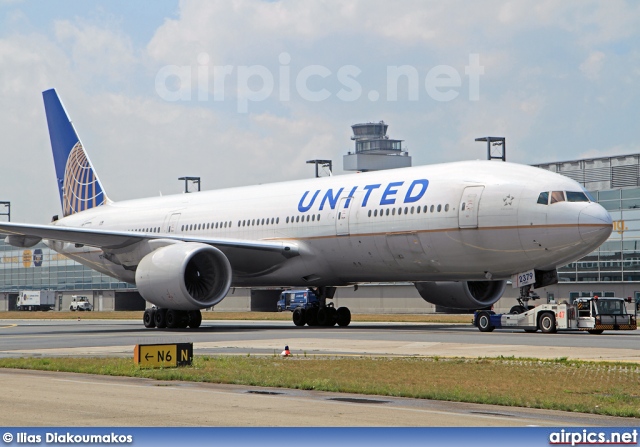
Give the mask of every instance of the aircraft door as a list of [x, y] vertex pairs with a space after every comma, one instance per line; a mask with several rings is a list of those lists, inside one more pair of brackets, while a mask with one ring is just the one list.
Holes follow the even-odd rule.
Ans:
[[478, 213], [481, 196], [485, 186], [471, 186], [465, 188], [462, 195], [459, 207], [459, 228], [478, 228]]
[[[345, 204], [351, 197], [344, 197], [339, 200], [338, 205], [336, 209], [337, 212], [336, 217], [336, 235], [349, 235], [349, 222], [350, 208], [345, 209]], [[354, 204], [350, 201], [350, 205]]]
[[174, 213], [172, 214], [171, 214], [168, 220], [166, 230], [167, 233], [172, 233], [176, 232], [177, 227], [179, 219], [181, 215], [181, 213]]

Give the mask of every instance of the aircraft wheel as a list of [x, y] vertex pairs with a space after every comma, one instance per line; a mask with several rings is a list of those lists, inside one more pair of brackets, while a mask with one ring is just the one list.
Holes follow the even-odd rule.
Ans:
[[177, 327], [183, 329], [188, 327], [189, 321], [189, 313], [186, 311], [179, 311], [178, 314], [179, 314], [178, 319], [178, 323]]
[[193, 311], [189, 311], [188, 314], [188, 326], [193, 329], [200, 327], [202, 320], [202, 315], [200, 310], [195, 310]]
[[603, 333], [605, 331], [603, 330], [597, 330], [593, 329], [595, 330], [588, 330], [588, 333], [596, 335], [599, 335]]
[[337, 324], [337, 311], [338, 310], [333, 307], [327, 307], [326, 309], [328, 313], [329, 317], [329, 318], [327, 322], [327, 326], [331, 327]]
[[296, 308], [292, 314], [292, 318], [294, 325], [299, 326], [304, 326], [306, 323], [304, 309], [300, 308]]
[[145, 310], [143, 318], [143, 322], [145, 327], [148, 328], [154, 328], [156, 327], [155, 320], [155, 313], [156, 309], [152, 308], [150, 308]]
[[539, 325], [541, 332], [546, 333], [553, 333], [557, 332], [555, 316], [551, 313], [547, 312], [542, 314], [540, 318]]
[[317, 315], [317, 319], [318, 325], [323, 326], [334, 326], [334, 315], [335, 309], [331, 307], [322, 307], [318, 309]]
[[520, 314], [525, 312], [526, 310], [524, 306], [516, 305], [511, 308], [509, 313], [512, 314]]
[[305, 310], [305, 317], [306, 323], [310, 326], [317, 326], [318, 324], [318, 318], [317, 320], [318, 312], [318, 308], [312, 307]]
[[156, 328], [166, 328], [167, 326], [167, 321], [166, 317], [167, 313], [167, 309], [156, 309], [155, 316], [154, 316]]
[[171, 309], [169, 309], [166, 313], [166, 326], [169, 328], [177, 328], [179, 324], [179, 317], [180, 319], [179, 311]]
[[490, 316], [489, 312], [483, 311], [478, 314], [477, 319], [477, 326], [481, 332], [492, 332], [495, 328], [495, 327], [491, 325]]
[[345, 307], [339, 307], [336, 311], [336, 320], [338, 325], [342, 327], [345, 327], [349, 325], [351, 321], [351, 314], [349, 308]]

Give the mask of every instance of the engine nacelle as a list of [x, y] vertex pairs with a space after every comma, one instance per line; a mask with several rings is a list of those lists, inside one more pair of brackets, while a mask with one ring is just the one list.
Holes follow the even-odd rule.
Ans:
[[144, 257], [137, 266], [135, 278], [139, 293], [148, 301], [159, 307], [178, 310], [195, 310], [212, 306], [220, 302], [227, 294], [231, 284], [232, 270], [229, 261], [221, 251], [214, 247], [200, 243], [178, 243], [157, 249]]
[[428, 302], [440, 306], [456, 309], [477, 309], [489, 307], [499, 300], [503, 294], [506, 286], [506, 281], [458, 281], [442, 282], [438, 281], [436, 282], [416, 282], [415, 286], [423, 299]]

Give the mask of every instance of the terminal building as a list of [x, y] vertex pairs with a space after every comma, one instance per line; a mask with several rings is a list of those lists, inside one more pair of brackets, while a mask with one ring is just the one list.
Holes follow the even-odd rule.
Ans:
[[[640, 300], [640, 154], [625, 155], [540, 164], [535, 166], [565, 175], [577, 181], [587, 189], [595, 200], [608, 210], [614, 220], [614, 231], [608, 240], [597, 250], [578, 261], [559, 268], [557, 284], [536, 290], [543, 301], [554, 299], [558, 300], [591, 295], [630, 297]], [[13, 310], [20, 290], [55, 290], [57, 295], [56, 310], [67, 310], [73, 295], [87, 295], [96, 310], [143, 310], [146, 304], [132, 284], [123, 283], [85, 267], [55, 252], [42, 243], [30, 249], [15, 248], [0, 240], [0, 311]], [[334, 301], [337, 306], [347, 306], [355, 313], [429, 313], [437, 311], [434, 305], [424, 302], [411, 282], [394, 284], [365, 284], [358, 287], [339, 288]], [[214, 310], [244, 311], [248, 310], [275, 311], [279, 290], [262, 290], [232, 289], [227, 297]], [[494, 306], [497, 311], [508, 311], [516, 302], [520, 290], [507, 286], [505, 296]], [[379, 135], [386, 135], [386, 124], [377, 131]]]

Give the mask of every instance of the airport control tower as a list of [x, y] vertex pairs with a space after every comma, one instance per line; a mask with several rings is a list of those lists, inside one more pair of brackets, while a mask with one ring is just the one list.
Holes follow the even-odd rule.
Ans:
[[402, 150], [402, 140], [396, 140], [390, 139], [386, 134], [388, 126], [383, 120], [378, 123], [368, 123], [356, 124], [352, 126], [353, 132], [352, 140], [355, 140], [355, 152], [349, 152], [343, 158], [343, 169], [346, 171], [359, 171], [364, 172], [406, 167], [411, 167], [411, 158], [406, 151]]

